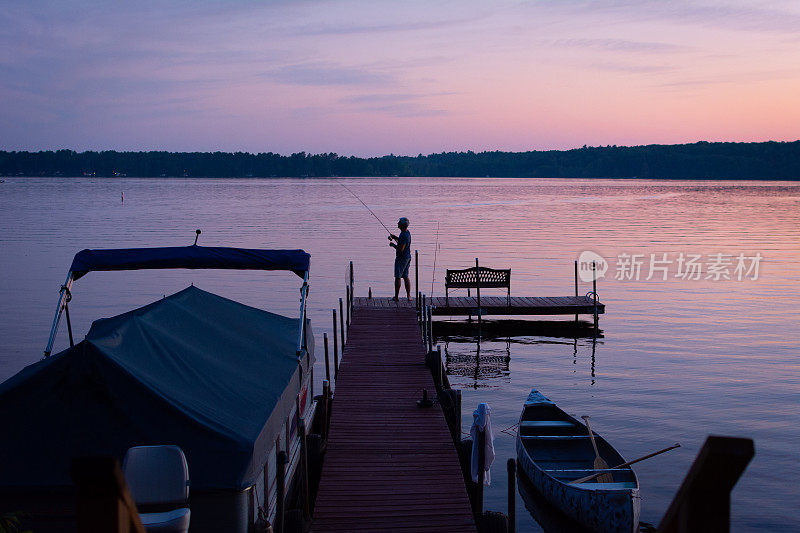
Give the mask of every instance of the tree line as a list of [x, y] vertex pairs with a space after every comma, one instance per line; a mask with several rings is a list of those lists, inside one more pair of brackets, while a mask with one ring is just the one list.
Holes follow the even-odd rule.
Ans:
[[699, 142], [690, 144], [666, 145], [583, 147], [578, 149], [517, 152], [445, 152], [426, 155], [367, 157], [343, 156], [333, 153], [309, 154], [302, 152], [286, 155], [274, 153], [184, 152], [149, 151], [145, 152], [91, 151], [79, 152], [65, 149], [54, 151], [0, 151], [0, 176], [122, 176], [155, 177], [161, 176], [228, 177], [429, 176], [458, 177], [615, 178], [702, 179], [769, 179], [800, 180], [800, 141], [753, 143]]

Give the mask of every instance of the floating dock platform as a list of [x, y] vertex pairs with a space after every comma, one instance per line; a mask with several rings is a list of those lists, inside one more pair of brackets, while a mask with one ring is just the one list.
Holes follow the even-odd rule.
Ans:
[[[432, 306], [431, 311], [433, 315], [444, 316], [477, 316], [480, 308], [480, 316], [495, 315], [563, 315], [596, 314], [604, 314], [606, 305], [587, 296], [523, 297], [519, 296], [505, 297], [481, 296], [479, 307], [477, 297], [426, 297], [426, 305]], [[406, 308], [417, 309], [417, 304], [414, 299], [410, 301], [402, 297], [397, 303], [393, 299], [386, 297], [354, 297], [354, 306], [366, 308]]]

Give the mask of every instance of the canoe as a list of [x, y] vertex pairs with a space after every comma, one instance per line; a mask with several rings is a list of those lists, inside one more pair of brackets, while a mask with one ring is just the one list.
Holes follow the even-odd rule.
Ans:
[[569, 483], [597, 472], [593, 467], [595, 455], [586, 426], [560, 409], [535, 389], [529, 395], [522, 410], [516, 441], [519, 467], [521, 472], [525, 473], [537, 490], [553, 505], [580, 524], [593, 531], [634, 533], [638, 531], [641, 501], [636, 475], [630, 467], [618, 468], [612, 466], [625, 463], [621, 455], [604, 439], [595, 433], [595, 440], [601, 456], [612, 467], [604, 471], [612, 474], [613, 482], [600, 483], [597, 478], [581, 483]]

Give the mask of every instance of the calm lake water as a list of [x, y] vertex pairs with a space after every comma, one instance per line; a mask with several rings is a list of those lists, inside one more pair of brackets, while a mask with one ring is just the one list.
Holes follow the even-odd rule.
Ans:
[[[464, 390], [464, 428], [470, 427], [472, 410], [481, 401], [491, 404], [497, 456], [485, 508], [506, 511], [506, 459], [515, 456], [513, 437], [500, 431], [514, 424], [530, 387], [536, 387], [569, 413], [592, 416], [592, 427], [630, 459], [680, 441], [682, 448], [634, 466], [641, 483], [643, 522], [657, 524], [708, 434], [752, 437], [757, 454], [732, 494], [733, 531], [799, 530], [800, 414], [800, 184], [787, 182], [685, 182], [632, 180], [416, 179], [343, 179], [391, 229], [399, 216], [410, 217], [414, 248], [420, 251], [420, 290], [443, 295], [444, 268], [468, 268], [478, 256], [484, 266], [512, 269], [512, 295], [572, 295], [573, 263], [584, 250], [600, 254], [610, 265], [597, 290], [608, 311], [600, 320], [600, 339], [547, 336], [547, 331], [495, 338], [450, 337], [442, 343], [448, 357], [453, 386]], [[42, 357], [59, 289], [75, 252], [84, 248], [189, 245], [197, 228], [203, 229], [199, 244], [250, 247], [303, 248], [312, 254], [310, 314], [321, 342], [321, 331], [330, 331], [330, 310], [344, 294], [346, 265], [355, 262], [356, 294], [388, 295], [391, 290], [393, 250], [387, 247], [386, 232], [361, 204], [333, 179], [6, 179], [0, 186], [0, 339], [0, 381]], [[289, 273], [153, 271], [91, 274], [75, 283], [71, 308], [74, 331], [80, 338], [94, 319], [123, 312], [184, 288], [189, 283], [250, 305], [297, 316], [300, 279]], [[541, 531], [518, 496], [518, 530]], [[68, 346], [65, 326], [59, 333], [55, 352]], [[703, 272], [687, 270], [686, 260], [693, 257]], [[591, 290], [591, 283], [581, 283], [581, 294]], [[639, 273], [627, 267], [641, 261]]]

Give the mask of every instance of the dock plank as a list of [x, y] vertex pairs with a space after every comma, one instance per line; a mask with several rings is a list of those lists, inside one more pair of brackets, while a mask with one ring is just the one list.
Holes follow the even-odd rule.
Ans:
[[415, 405], [422, 389], [434, 390], [431, 374], [424, 364], [425, 350], [416, 320], [415, 303], [404, 300], [395, 303], [388, 298], [355, 298], [351, 324], [343, 354], [335, 391], [328, 444], [312, 524], [312, 531], [398, 531], [402, 530], [449, 531], [476, 531], [456, 451], [440, 408], [420, 409]]
[[[594, 314], [594, 303], [592, 299], [585, 296], [511, 296], [510, 305], [505, 296], [489, 295], [481, 298], [482, 316], [497, 315], [557, 315]], [[426, 301], [434, 306], [433, 314], [440, 316], [453, 316], [475, 314], [478, 306], [476, 296], [451, 296], [448, 300], [443, 297], [430, 298]], [[354, 300], [354, 307], [368, 308], [407, 309], [415, 309], [415, 302], [402, 299], [398, 302], [393, 302], [387, 297], [370, 299], [357, 296]], [[597, 302], [597, 314], [605, 314], [605, 305], [601, 302]]]

